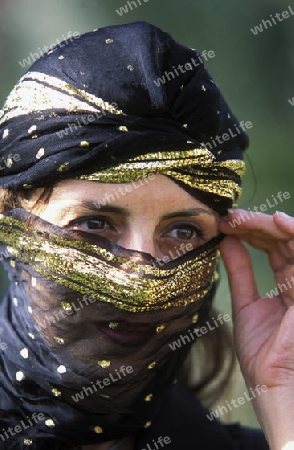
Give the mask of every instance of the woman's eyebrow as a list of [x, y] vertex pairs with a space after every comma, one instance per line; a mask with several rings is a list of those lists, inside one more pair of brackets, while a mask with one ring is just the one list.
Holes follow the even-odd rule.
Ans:
[[[112, 205], [102, 205], [98, 202], [83, 201], [79, 205], [88, 210], [97, 213], [98, 211], [103, 212], [108, 212], [115, 213], [121, 215], [125, 217], [130, 217], [130, 212], [126, 209], [118, 206]], [[179, 217], [193, 217], [198, 216], [204, 214], [212, 216], [217, 217], [217, 213], [204, 208], [198, 207], [194, 207], [196, 208], [191, 208], [179, 211], [175, 211], [161, 216], [159, 220], [166, 220]], [[73, 206], [68, 206], [66, 209], [70, 211]]]
[[98, 202], [92, 202], [86, 201], [81, 203], [81, 206], [85, 208], [86, 209], [93, 211], [97, 213], [97, 211], [106, 212], [110, 212], [122, 215], [125, 217], [130, 216], [130, 212], [124, 208], [112, 205], [102, 205]]
[[212, 211], [199, 207], [195, 207], [197, 208], [186, 209], [188, 210], [177, 211], [161, 216], [160, 220], [165, 220], [178, 217], [189, 217], [198, 216], [202, 214], [208, 214], [208, 215], [217, 217], [217, 214]]

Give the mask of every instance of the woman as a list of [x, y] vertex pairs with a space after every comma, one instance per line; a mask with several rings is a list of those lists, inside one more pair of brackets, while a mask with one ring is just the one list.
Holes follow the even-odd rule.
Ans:
[[[209, 420], [206, 411], [183, 384], [177, 383], [199, 327], [208, 320], [215, 291], [218, 250], [220, 246], [229, 276], [234, 304], [237, 349], [248, 386], [265, 385], [267, 391], [254, 400], [257, 413], [272, 450], [279, 449], [291, 439], [291, 419], [284, 417], [284, 407], [290, 410], [292, 369], [291, 354], [291, 301], [281, 297], [270, 302], [259, 299], [249, 258], [240, 240], [245, 240], [268, 253], [278, 280], [291, 273], [292, 220], [278, 213], [272, 217], [257, 214], [233, 229], [228, 222], [241, 214], [238, 210], [228, 212], [240, 195], [240, 177], [245, 169], [241, 154], [247, 146], [247, 137], [240, 128], [233, 138], [207, 150], [208, 143], [238, 123], [205, 68], [199, 54], [178, 44], [168, 35], [150, 24], [140, 22], [100, 29], [52, 51], [38, 60], [19, 82], [5, 103], [0, 124], [2, 171], [2, 212], [0, 226], [3, 260], [11, 280], [10, 288], [1, 305], [1, 324], [7, 347], [2, 353], [3, 376], [0, 389], [1, 449], [117, 449], [200, 448], [211, 449], [268, 448], [262, 433]], [[159, 87], [154, 81], [173, 68], [188, 63], [187, 69]], [[169, 346], [187, 332], [191, 336], [175, 351]], [[223, 233], [234, 235], [223, 240]], [[199, 64], [190, 64], [193, 57]]]

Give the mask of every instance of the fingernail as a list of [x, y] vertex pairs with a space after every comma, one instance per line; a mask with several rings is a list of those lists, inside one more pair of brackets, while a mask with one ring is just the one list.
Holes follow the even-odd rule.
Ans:
[[284, 218], [282, 219], [291, 220], [292, 218], [292, 217], [283, 212], [278, 211], [277, 210], [275, 214], [278, 215], [278, 216]]

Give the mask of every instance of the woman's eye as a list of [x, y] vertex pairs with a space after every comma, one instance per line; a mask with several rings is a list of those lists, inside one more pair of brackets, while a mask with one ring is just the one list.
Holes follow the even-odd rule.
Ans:
[[73, 229], [79, 229], [84, 228], [94, 230], [106, 230], [111, 228], [111, 226], [109, 222], [106, 218], [89, 218], [91, 219], [87, 219], [76, 221], [73, 225]]
[[168, 236], [179, 240], [193, 240], [200, 237], [203, 237], [203, 231], [193, 226], [180, 226], [182, 227], [178, 227], [174, 228], [167, 233]]

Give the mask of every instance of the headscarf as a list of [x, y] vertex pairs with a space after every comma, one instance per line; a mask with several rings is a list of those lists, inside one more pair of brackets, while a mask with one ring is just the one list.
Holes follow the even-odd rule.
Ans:
[[[162, 266], [148, 254], [125, 249], [85, 232], [63, 230], [21, 209], [13, 209], [0, 217], [0, 238], [4, 264], [12, 281], [9, 291], [3, 302], [1, 324], [4, 328], [9, 350], [3, 353], [2, 360], [4, 375], [1, 388], [0, 421], [4, 437], [8, 426], [14, 426], [38, 413], [45, 417], [6, 441], [7, 448], [17, 441], [18, 448], [54, 448], [102, 442], [135, 434], [151, 426], [166, 399], [188, 353], [191, 345], [185, 345], [176, 352], [171, 352], [169, 342], [205, 319], [215, 289], [218, 236], [202, 246]], [[147, 23], [138, 22], [105, 28], [89, 33], [41, 57], [19, 81], [8, 98], [0, 115], [0, 131], [1, 187], [18, 190], [50, 186], [63, 179], [81, 179], [115, 183], [134, 182], [153, 173], [163, 174], [221, 214], [234, 204], [240, 193], [240, 177], [243, 172], [242, 151], [247, 147], [247, 137], [241, 132], [209, 151], [204, 143], [236, 126], [236, 120], [204, 66], [198, 53], [177, 43], [166, 33]], [[133, 329], [142, 332], [142, 342], [115, 348], [102, 336], [115, 332], [117, 326], [127, 335]], [[193, 57], [200, 64], [159, 86], [155, 81], [174, 66], [188, 63]], [[111, 381], [110, 385], [97, 388], [105, 373]], [[120, 373], [122, 365], [130, 368], [126, 376]], [[60, 319], [62, 310], [68, 317]]]

